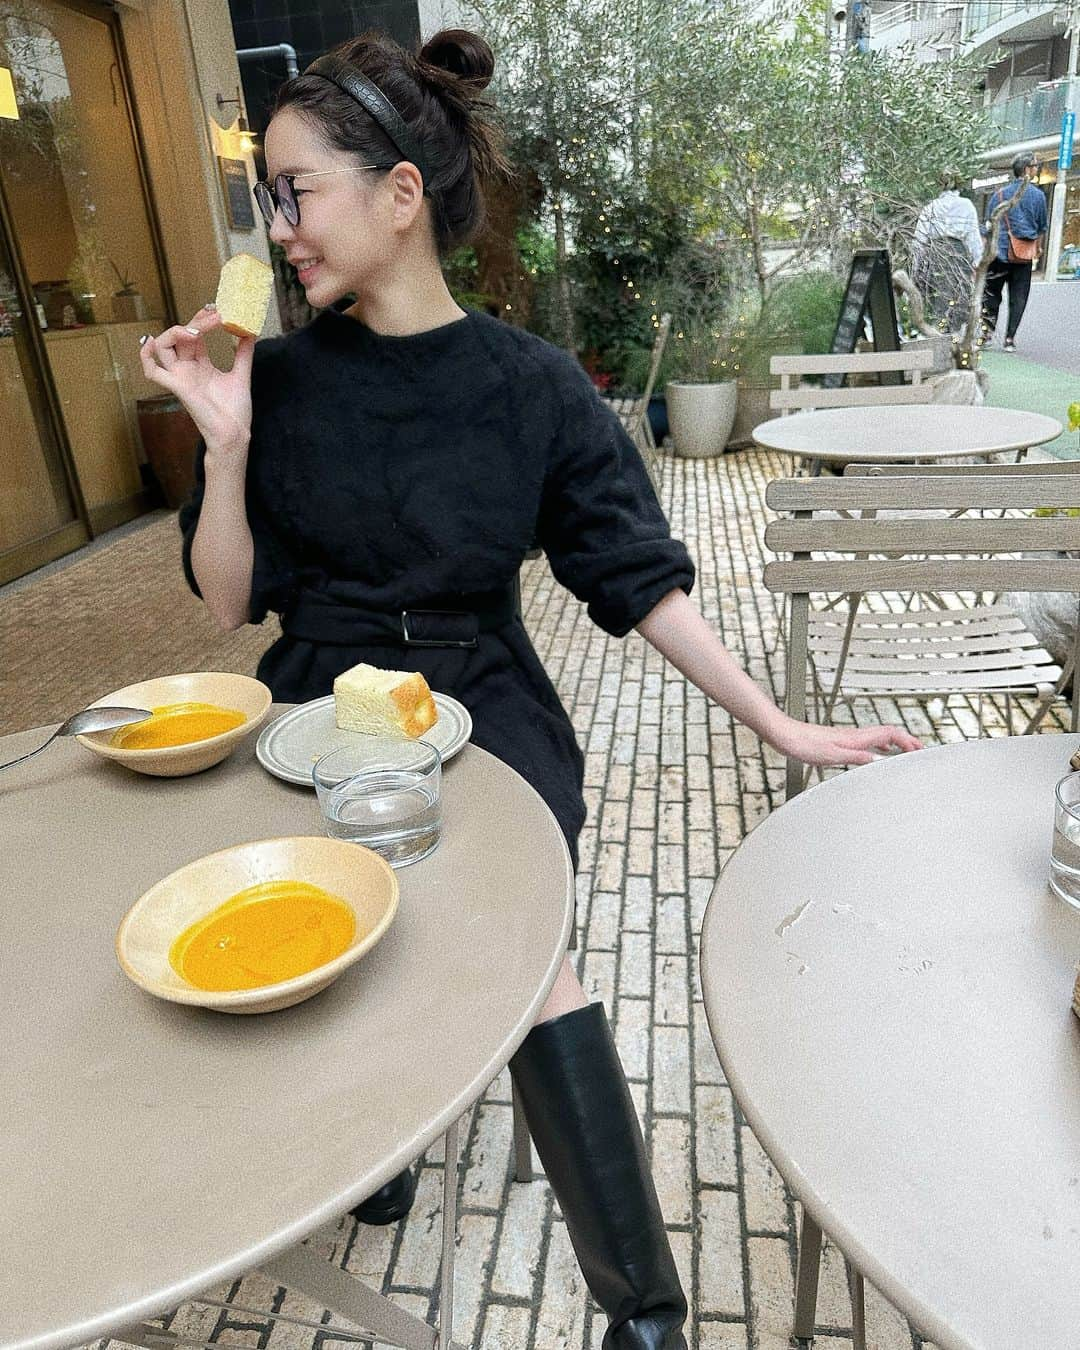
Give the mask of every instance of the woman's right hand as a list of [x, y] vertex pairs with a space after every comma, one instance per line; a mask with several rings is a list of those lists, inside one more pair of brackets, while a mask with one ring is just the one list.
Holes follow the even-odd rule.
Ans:
[[251, 428], [251, 373], [255, 339], [239, 338], [232, 367], [227, 373], [217, 369], [208, 356], [204, 335], [221, 324], [220, 316], [212, 306], [206, 306], [195, 315], [188, 326], [175, 326], [156, 337], [148, 337], [141, 345], [140, 357], [145, 377], [178, 397], [193, 419], [206, 444], [208, 454], [246, 454]]

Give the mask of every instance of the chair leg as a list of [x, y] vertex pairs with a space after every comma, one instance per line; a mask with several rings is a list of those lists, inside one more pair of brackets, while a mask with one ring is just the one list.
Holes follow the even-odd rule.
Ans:
[[527, 1122], [519, 1097], [516, 1083], [512, 1089], [512, 1103], [514, 1150], [514, 1177], [517, 1182], [531, 1182], [535, 1177], [532, 1144]]
[[852, 1334], [853, 1350], [866, 1350], [864, 1282], [862, 1274], [846, 1261], [847, 1276], [852, 1310]]
[[814, 1336], [822, 1234], [820, 1229], [804, 1209], [800, 1231], [795, 1288], [795, 1311], [793, 1335], [795, 1339], [812, 1342]]

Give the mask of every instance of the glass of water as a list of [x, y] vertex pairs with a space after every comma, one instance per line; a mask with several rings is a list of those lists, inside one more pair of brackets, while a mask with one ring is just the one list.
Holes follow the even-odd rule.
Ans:
[[395, 869], [427, 857], [438, 845], [441, 831], [441, 757], [437, 749], [423, 741], [363, 736], [355, 744], [329, 752], [314, 764], [313, 777], [328, 836], [363, 845], [382, 855]]
[[1050, 869], [1050, 884], [1055, 894], [1072, 906], [1080, 909], [1080, 772], [1075, 772], [1060, 780], [1055, 789], [1055, 817]]

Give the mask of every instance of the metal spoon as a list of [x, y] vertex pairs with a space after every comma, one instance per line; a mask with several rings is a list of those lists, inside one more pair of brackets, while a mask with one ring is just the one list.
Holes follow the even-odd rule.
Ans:
[[56, 737], [87, 734], [112, 729], [146, 720], [152, 715], [150, 710], [116, 706], [85, 709], [66, 719], [43, 744], [27, 754], [0, 765], [0, 769], [11, 767], [32, 758], [48, 747]]

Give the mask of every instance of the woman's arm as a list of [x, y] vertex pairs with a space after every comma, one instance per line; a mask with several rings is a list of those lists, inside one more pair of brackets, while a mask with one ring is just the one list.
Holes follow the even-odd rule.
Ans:
[[200, 310], [187, 327], [177, 326], [142, 342], [140, 359], [147, 378], [176, 395], [194, 420], [205, 444], [205, 490], [191, 551], [191, 565], [203, 599], [218, 625], [229, 631], [249, 621], [255, 547], [246, 515], [245, 486], [251, 423], [251, 374], [255, 341], [244, 337], [238, 341], [232, 369], [225, 373], [210, 362], [203, 335], [221, 323], [212, 305]]
[[922, 748], [918, 739], [897, 727], [842, 728], [799, 722], [780, 709], [738, 665], [683, 590], [673, 590], [637, 626], [637, 631], [688, 679], [705, 694], [781, 753], [811, 765], [855, 765], [869, 763], [877, 753], [894, 749], [906, 751]]

